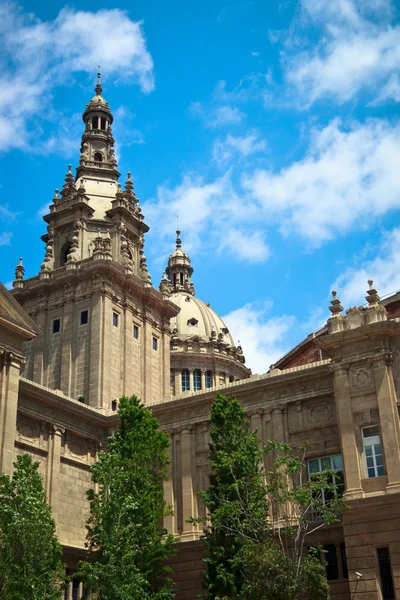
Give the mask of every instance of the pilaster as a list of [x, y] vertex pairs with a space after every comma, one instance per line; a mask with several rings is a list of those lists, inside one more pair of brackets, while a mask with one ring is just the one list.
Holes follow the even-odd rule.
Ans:
[[11, 475], [13, 471], [13, 465], [15, 457], [14, 449], [16, 434], [18, 400], [19, 378], [23, 359], [10, 352], [0, 349], [0, 448], [0, 472]]

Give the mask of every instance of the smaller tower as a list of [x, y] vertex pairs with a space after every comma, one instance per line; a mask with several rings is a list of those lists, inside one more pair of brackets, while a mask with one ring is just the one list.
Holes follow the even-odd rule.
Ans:
[[249, 377], [252, 372], [245, 365], [245, 359], [240, 345], [236, 347], [232, 337], [225, 323], [211, 307], [196, 297], [192, 278], [193, 270], [190, 257], [182, 250], [181, 233], [179, 228], [176, 232], [176, 248], [169, 258], [167, 267], [160, 283], [160, 290], [164, 298], [168, 298], [180, 308], [179, 314], [171, 319], [170, 326], [172, 331], [171, 342], [171, 389], [174, 396], [184, 392], [199, 391]]
[[170, 283], [170, 289], [171, 293], [182, 291], [184, 291], [194, 296], [195, 294], [195, 290], [191, 278], [193, 271], [190, 258], [182, 249], [182, 245], [180, 236], [181, 232], [178, 228], [176, 231], [176, 250], [169, 256], [168, 265], [165, 272]]

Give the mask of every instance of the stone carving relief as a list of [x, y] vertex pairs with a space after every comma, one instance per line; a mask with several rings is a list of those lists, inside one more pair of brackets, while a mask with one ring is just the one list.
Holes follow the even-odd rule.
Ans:
[[311, 423], [318, 423], [325, 422], [330, 420], [332, 416], [332, 409], [330, 405], [325, 403], [323, 404], [319, 404], [308, 408], [308, 418]]
[[32, 421], [25, 419], [20, 419], [17, 424], [18, 430], [18, 435], [21, 441], [25, 440], [29, 442], [37, 442], [39, 438], [39, 424], [34, 421]]
[[360, 367], [351, 370], [350, 375], [350, 387], [353, 392], [364, 389], [373, 387], [373, 379], [371, 369], [367, 367]]

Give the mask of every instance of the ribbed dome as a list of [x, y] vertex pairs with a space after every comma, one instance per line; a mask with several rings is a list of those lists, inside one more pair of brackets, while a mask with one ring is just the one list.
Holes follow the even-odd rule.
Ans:
[[[171, 294], [170, 300], [179, 306], [181, 310], [179, 314], [171, 320], [171, 330], [177, 329], [177, 335], [179, 339], [184, 340], [193, 337], [198, 337], [208, 342], [212, 337], [216, 340], [233, 347], [234, 342], [225, 324], [212, 308], [193, 295], [183, 291]], [[221, 333], [223, 338], [218, 338]]]

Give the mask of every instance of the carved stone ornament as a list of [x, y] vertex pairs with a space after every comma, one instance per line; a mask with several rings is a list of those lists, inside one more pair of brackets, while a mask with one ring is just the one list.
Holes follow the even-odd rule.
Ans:
[[373, 386], [373, 380], [371, 370], [367, 367], [359, 367], [351, 370], [350, 375], [350, 385], [352, 390], [355, 391], [365, 389]]
[[308, 413], [309, 421], [313, 423], [319, 423], [328, 421], [331, 419], [332, 413], [331, 406], [328, 404], [320, 404], [309, 408]]

